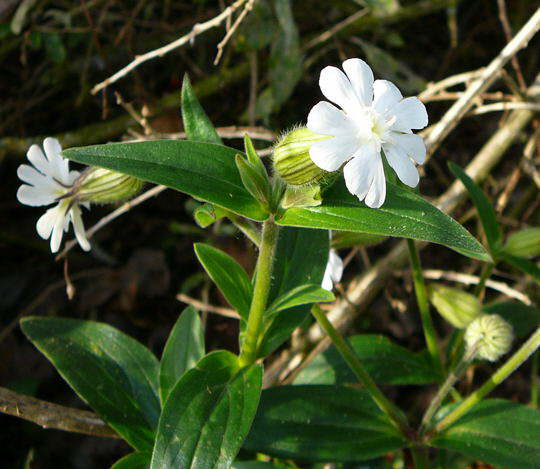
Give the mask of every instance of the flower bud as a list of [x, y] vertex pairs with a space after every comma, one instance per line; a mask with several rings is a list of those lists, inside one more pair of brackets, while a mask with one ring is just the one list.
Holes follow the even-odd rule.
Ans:
[[137, 194], [141, 189], [143, 185], [143, 181], [132, 176], [103, 168], [91, 167], [84, 171], [74, 184], [73, 197], [80, 203], [109, 203], [116, 202], [128, 199]]
[[319, 186], [315, 185], [316, 186], [288, 186], [281, 201], [281, 207], [285, 209], [296, 207], [312, 207], [320, 205], [322, 204], [321, 190]]
[[440, 315], [456, 328], [462, 329], [466, 327], [480, 314], [481, 306], [480, 300], [475, 296], [456, 288], [449, 287], [439, 284], [431, 284], [429, 290], [429, 294], [430, 300], [437, 310]]
[[540, 255], [540, 228], [530, 228], [521, 230], [514, 233], [509, 236], [504, 247], [504, 251], [515, 256], [527, 258], [532, 258]]
[[476, 347], [475, 358], [496, 361], [510, 350], [514, 335], [512, 326], [500, 316], [496, 314], [483, 314], [470, 323], [465, 332], [464, 338], [468, 349]]
[[275, 147], [273, 153], [273, 159], [274, 173], [278, 175], [288, 183], [292, 185], [301, 185], [315, 183], [321, 180], [325, 175], [329, 173], [321, 169], [314, 164], [310, 157], [309, 150], [312, 144], [329, 137], [316, 134], [304, 127], [293, 130], [285, 135], [278, 143]]

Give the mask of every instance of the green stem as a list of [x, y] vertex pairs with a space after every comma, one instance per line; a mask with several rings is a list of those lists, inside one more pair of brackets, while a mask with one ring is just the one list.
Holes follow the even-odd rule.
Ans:
[[423, 417], [419, 431], [419, 435], [422, 436], [429, 427], [432, 420], [435, 414], [452, 388], [455, 383], [466, 369], [476, 353], [477, 347], [470, 347], [457, 365], [448, 375], [445, 381], [439, 389], [436, 395], [431, 402]]
[[411, 447], [411, 452], [415, 469], [429, 469], [429, 465], [428, 450], [426, 447]]
[[243, 218], [238, 216], [231, 213], [228, 217], [233, 224], [249, 239], [259, 248], [261, 244], [261, 233], [248, 221]]
[[540, 355], [537, 351], [532, 358], [531, 375], [531, 406], [538, 409], [539, 399], [539, 367]]
[[482, 268], [479, 282], [476, 286], [474, 291], [474, 295], [478, 297], [481, 301], [483, 298], [485, 289], [485, 285], [487, 280], [491, 274], [495, 265], [490, 263], [485, 263]]
[[246, 337], [241, 351], [240, 362], [244, 365], [249, 365], [256, 361], [264, 315], [269, 294], [274, 256], [278, 238], [279, 227], [274, 222], [272, 218], [264, 222], [262, 232], [262, 236], [256, 270], [255, 282], [253, 294], [246, 330]]
[[408, 424], [406, 419], [401, 410], [385, 397], [364, 367], [349, 344], [333, 326], [319, 306], [316, 304], [311, 308], [311, 312], [320, 326], [330, 338], [333, 344], [342, 356], [361, 383], [362, 383], [377, 405], [392, 421], [404, 434], [407, 434]]
[[488, 394], [511, 374], [537, 349], [540, 344], [540, 326], [527, 341], [521, 346], [519, 350], [510, 357], [505, 364], [500, 367], [482, 386], [470, 395], [463, 401], [452, 411], [435, 426], [435, 432], [440, 433], [466, 413], [484, 397]]
[[423, 329], [428, 351], [430, 355], [432, 362], [436, 368], [437, 372], [442, 376], [443, 370], [441, 356], [436, 333], [434, 327], [429, 308], [428, 296], [417, 249], [414, 240], [407, 239], [407, 243], [412, 270], [414, 287], [421, 318]]

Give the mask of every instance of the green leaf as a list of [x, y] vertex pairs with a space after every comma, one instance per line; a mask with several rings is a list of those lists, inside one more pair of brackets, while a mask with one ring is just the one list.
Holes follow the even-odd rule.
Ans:
[[505, 252], [499, 252], [498, 256], [503, 260], [514, 267], [532, 276], [534, 280], [538, 283], [540, 283], [540, 267], [532, 261], [524, 258], [511, 255]]
[[367, 391], [350, 387], [332, 386], [279, 386], [263, 391], [259, 408], [251, 430], [244, 444], [246, 449], [267, 454], [271, 456], [295, 459], [306, 461], [320, 461], [339, 462], [367, 460], [400, 449], [407, 444], [398, 431], [373, 402]]
[[496, 219], [495, 210], [480, 187], [457, 165], [449, 161], [448, 165], [454, 176], [462, 182], [469, 194], [477, 210], [478, 214], [486, 235], [487, 240], [491, 250], [495, 253], [501, 248], [501, 242], [502, 236], [500, 227]]
[[253, 293], [253, 288], [250, 279], [245, 271], [232, 257], [220, 250], [206, 244], [200, 243], [196, 243], [194, 247], [196, 255], [208, 274], [220, 290], [232, 307], [241, 315], [243, 319], [247, 319]]
[[188, 307], [183, 310], [175, 324], [168, 338], [164, 349], [160, 366], [159, 380], [160, 382], [160, 395], [162, 404], [164, 404], [170, 392], [181, 377], [186, 371], [194, 367], [199, 360], [202, 359], [205, 353], [205, 346], [203, 326], [197, 311], [192, 307]]
[[43, 35], [46, 55], [49, 59], [56, 63], [61, 63], [65, 61], [67, 53], [65, 47], [59, 34], [55, 33], [47, 33]]
[[172, 391], [165, 405], [160, 419], [156, 441], [152, 458], [152, 469], [195, 467], [199, 469], [225, 468], [230, 466], [250, 428], [259, 401], [262, 383], [262, 366], [257, 364], [240, 370], [237, 357], [229, 352], [222, 350], [209, 354], [183, 376]]
[[181, 96], [181, 106], [182, 118], [186, 135], [188, 140], [192, 140], [217, 144], [221, 144], [222, 141], [208, 117], [199, 102], [192, 88], [188, 75], [184, 75]]
[[235, 162], [242, 181], [247, 191], [265, 207], [268, 207], [270, 199], [270, 193], [271, 193], [269, 181], [267, 177], [262, 175], [256, 167], [248, 162], [238, 153], [235, 158]]
[[[354, 350], [368, 372], [376, 382], [384, 384], [401, 385], [419, 385], [437, 382], [438, 377], [430, 362], [428, 354], [424, 352], [415, 353], [394, 343], [386, 337], [381, 335], [358, 335], [349, 338], [348, 342]], [[348, 384], [357, 383], [358, 380], [336, 349], [332, 346], [315, 357], [296, 377], [294, 384]]]
[[146, 453], [136, 452], [128, 455], [117, 461], [110, 469], [150, 469], [151, 453]]
[[384, 205], [378, 209], [370, 209], [348, 192], [341, 177], [323, 196], [323, 204], [317, 207], [289, 208], [276, 222], [281, 225], [295, 226], [350, 231], [423, 240], [444, 245], [466, 256], [490, 262], [491, 257], [474, 237], [458, 223], [425, 200], [410, 191], [387, 182], [387, 196]]
[[206, 203], [199, 206], [195, 209], [193, 214], [195, 221], [200, 228], [205, 228], [209, 226], [218, 220], [226, 216], [228, 212], [226, 210], [208, 203]]
[[245, 189], [235, 164], [234, 158], [238, 151], [224, 146], [207, 143], [177, 140], [155, 140], [151, 141], [89, 146], [67, 149], [62, 153], [65, 157], [81, 163], [103, 167], [131, 175], [150, 182], [164, 185], [188, 194], [204, 201], [210, 202], [243, 216], [258, 221], [266, 220], [268, 214], [264, 212], [260, 205]]
[[234, 462], [230, 469], [284, 469], [288, 466], [277, 466], [271, 463], [264, 462], [258, 461], [243, 461], [239, 462]]
[[262, 178], [266, 180], [266, 184], [269, 184], [268, 173], [264, 164], [259, 156], [256, 151], [250, 138], [248, 134], [245, 134], [244, 138], [244, 142], [245, 150], [247, 157], [248, 161], [256, 170]]
[[50, 360], [57, 370], [78, 395], [86, 402], [121, 436], [136, 449], [142, 451], [151, 449], [160, 412], [158, 392], [158, 362], [154, 355], [143, 345], [107, 324], [64, 318], [47, 318], [29, 317], [21, 320], [21, 328], [29, 340]]
[[505, 301], [483, 306], [483, 312], [489, 314], [498, 314], [511, 324], [517, 337], [525, 337], [540, 324], [540, 311], [535, 307], [512, 301]]
[[[309, 284], [321, 285], [328, 257], [329, 247], [329, 239], [327, 231], [295, 228], [283, 228], [280, 229], [273, 270], [273, 280], [270, 291], [268, 305], [273, 302], [282, 295], [302, 285]], [[309, 313], [309, 306], [298, 306], [291, 309], [285, 310], [269, 317], [265, 323], [265, 333], [259, 351], [260, 356], [266, 356], [290, 337], [291, 333], [305, 320]]]
[[[481, 402], [442, 433], [431, 440], [430, 444], [436, 447], [456, 451], [487, 463], [500, 467], [520, 469], [537, 468], [540, 460], [540, 411], [523, 405], [507, 401], [495, 399], [489, 399]], [[441, 414], [445, 414], [449, 407], [442, 409]]]
[[286, 309], [292, 308], [296, 306], [322, 302], [330, 302], [335, 300], [333, 293], [317, 285], [311, 284], [302, 285], [291, 290], [278, 297], [267, 309], [269, 313], [273, 314]]
[[384, 236], [375, 235], [363, 233], [359, 233], [343, 231], [336, 231], [332, 233], [331, 244], [332, 248], [339, 249], [353, 247], [371, 246], [380, 243], [386, 239]]

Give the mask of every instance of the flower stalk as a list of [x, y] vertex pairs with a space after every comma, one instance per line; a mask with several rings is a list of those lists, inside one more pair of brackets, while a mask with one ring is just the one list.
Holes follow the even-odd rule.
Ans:
[[434, 432], [439, 433], [443, 431], [465, 414], [511, 374], [536, 351], [540, 344], [540, 326], [523, 345], [508, 359], [506, 363], [499, 368], [482, 386], [471, 394], [435, 426]]
[[378, 407], [389, 417], [392, 422], [404, 435], [408, 435], [408, 423], [406, 418], [399, 408], [396, 407], [391, 401], [387, 399], [364, 367], [354, 351], [349, 344], [333, 326], [319, 306], [316, 304], [311, 308], [311, 312], [320, 326], [330, 338], [333, 344], [342, 356], [361, 383], [367, 390]]
[[432, 362], [439, 374], [442, 375], [443, 369], [438, 341], [429, 308], [428, 296], [417, 249], [414, 240], [407, 239], [407, 243], [412, 270], [414, 287], [421, 318], [425, 338], [428, 351]]
[[272, 218], [266, 220], [263, 224], [259, 255], [257, 263], [254, 290], [246, 330], [246, 337], [240, 355], [240, 363], [246, 366], [255, 362], [257, 358], [258, 349], [263, 321], [270, 289], [273, 263], [278, 238], [279, 228], [274, 222]]

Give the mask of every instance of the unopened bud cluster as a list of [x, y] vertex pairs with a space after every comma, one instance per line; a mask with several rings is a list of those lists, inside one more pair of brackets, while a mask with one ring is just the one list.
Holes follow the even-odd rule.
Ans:
[[469, 350], [475, 347], [475, 358], [491, 361], [496, 361], [510, 350], [514, 336], [512, 326], [500, 316], [496, 314], [483, 314], [470, 323], [465, 332], [464, 339]]
[[450, 287], [440, 284], [431, 284], [429, 290], [430, 300], [437, 310], [440, 315], [455, 327], [461, 329], [465, 328], [480, 314], [481, 308], [481, 302], [476, 296], [459, 289]]

